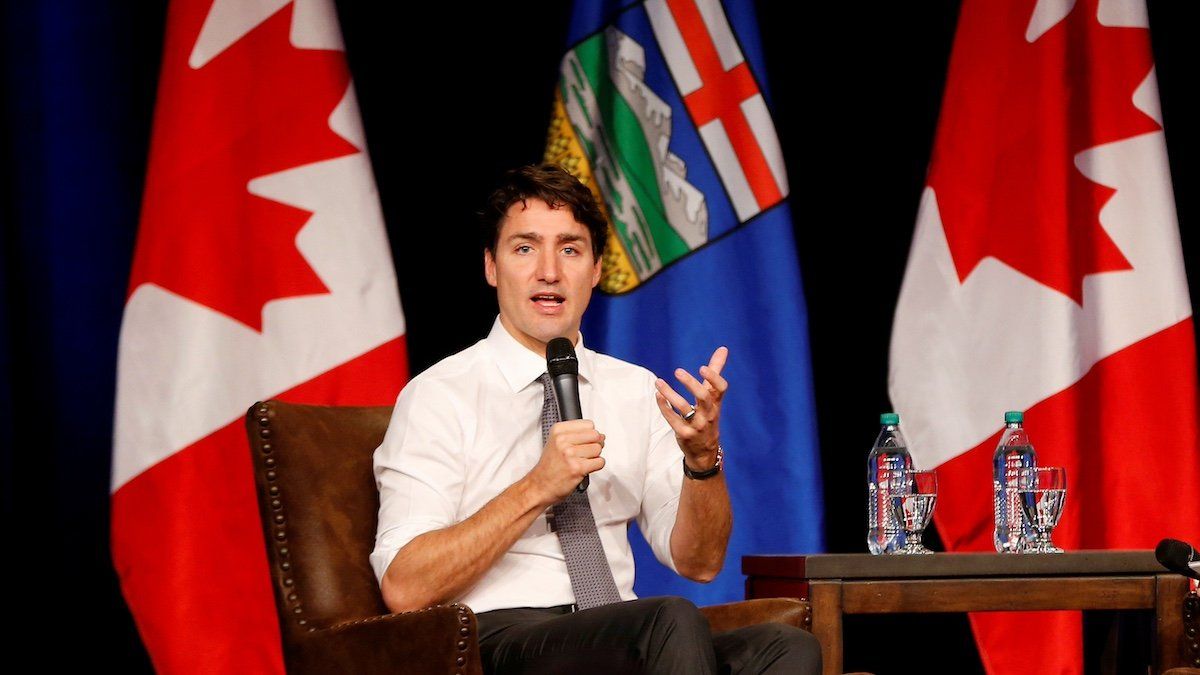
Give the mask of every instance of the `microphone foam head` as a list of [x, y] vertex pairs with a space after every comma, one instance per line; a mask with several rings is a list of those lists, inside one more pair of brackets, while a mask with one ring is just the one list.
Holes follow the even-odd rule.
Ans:
[[551, 377], [567, 374], [578, 375], [578, 362], [572, 342], [564, 337], [558, 337], [550, 341], [547, 345], [546, 355], [547, 359], [547, 371]]
[[1155, 554], [1158, 561], [1165, 567], [1173, 571], [1177, 571], [1181, 568], [1187, 568], [1192, 555], [1192, 547], [1184, 542], [1172, 539], [1164, 539], [1156, 547]]

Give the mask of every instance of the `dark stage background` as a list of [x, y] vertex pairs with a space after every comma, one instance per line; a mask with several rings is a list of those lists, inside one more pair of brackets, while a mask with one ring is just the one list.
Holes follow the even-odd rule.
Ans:
[[[105, 664], [125, 673], [150, 670], [117, 587], [107, 546], [108, 481], [116, 344], [136, 226], [161, 48], [165, 3], [78, 2], [10, 2], [0, 7], [0, 173], [0, 493], [9, 530], [5, 559], [19, 614], [33, 630], [67, 647], [34, 653], [48, 664]], [[759, 3], [773, 114], [788, 164], [796, 236], [808, 307], [826, 501], [826, 538], [830, 551], [862, 551], [864, 514], [863, 464], [880, 412], [889, 408], [886, 381], [890, 328], [929, 155], [958, 5], [954, 0], [914, 3]], [[398, 271], [414, 373], [483, 336], [496, 311], [493, 293], [484, 283], [472, 212], [501, 170], [540, 159], [570, 4], [547, 1], [469, 8], [459, 3], [345, 3], [339, 9]], [[1158, 0], [1148, 4], [1189, 282], [1200, 279], [1198, 175], [1200, 110], [1193, 94], [1200, 71], [1191, 4]], [[952, 615], [848, 621], [846, 669], [896, 673], [872, 632], [911, 642], [923, 668], [969, 673], [981, 670], [964, 619]]]

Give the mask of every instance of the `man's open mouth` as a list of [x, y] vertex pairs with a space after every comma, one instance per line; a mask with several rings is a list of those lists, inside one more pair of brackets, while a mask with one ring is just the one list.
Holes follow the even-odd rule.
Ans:
[[531, 300], [536, 304], [543, 307], [556, 307], [561, 306], [565, 299], [563, 296], [553, 293], [540, 293], [532, 296]]

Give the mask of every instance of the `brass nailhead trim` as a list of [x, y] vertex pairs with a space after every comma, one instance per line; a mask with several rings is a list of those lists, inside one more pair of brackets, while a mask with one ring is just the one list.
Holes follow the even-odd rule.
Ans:
[[[275, 540], [286, 543], [287, 535], [285, 526], [286, 518], [281, 512], [283, 507], [278, 486], [272, 484], [267, 490], [271, 498], [270, 505], [271, 509], [278, 512], [273, 517], [273, 521], [276, 525]], [[271, 436], [269, 407], [265, 402], [258, 406], [259, 435], [261, 439], [260, 450], [264, 455], [269, 455], [273, 450], [272, 443], [268, 440]], [[277, 460], [273, 457], [264, 457], [263, 464], [266, 469], [265, 478], [273, 483], [279, 477], [276, 470]], [[278, 548], [278, 557], [285, 558], [289, 555], [289, 549], [285, 544]], [[279, 562], [280, 569], [285, 573], [291, 570], [291, 564], [286, 559]], [[299, 594], [293, 591], [287, 594], [287, 600], [292, 603], [299, 603]], [[294, 579], [290, 577], [283, 577], [282, 584], [289, 589], [294, 588]], [[292, 611], [298, 617], [304, 612], [301, 606], [295, 606]], [[302, 627], [308, 624], [306, 618], [298, 618], [297, 624]], [[315, 631], [316, 627], [308, 627], [309, 632]]]
[[1183, 620], [1186, 634], [1192, 638], [1186, 645], [1192, 654], [1191, 661], [1193, 666], [1200, 667], [1200, 641], [1194, 639], [1200, 630], [1200, 596], [1196, 591], [1192, 591], [1185, 598], [1183, 602]]

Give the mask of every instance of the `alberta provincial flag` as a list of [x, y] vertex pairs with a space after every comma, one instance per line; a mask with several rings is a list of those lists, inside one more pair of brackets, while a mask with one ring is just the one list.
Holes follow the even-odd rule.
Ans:
[[818, 552], [823, 546], [822, 500], [805, 307], [794, 242], [783, 158], [768, 109], [764, 67], [752, 3], [710, 0], [648, 0], [644, 2], [577, 2], [547, 142], [546, 160], [566, 167], [598, 195], [612, 225], [599, 289], [585, 317], [584, 335], [599, 350], [644, 366], [674, 383], [671, 373], [679, 366], [695, 373], [720, 344], [731, 349], [725, 374], [731, 383], [722, 414], [722, 438], [735, 524], [723, 571], [710, 586], [685, 581], [657, 563], [648, 547], [634, 536], [637, 571], [636, 591], [641, 595], [677, 594], [705, 604], [743, 598], [744, 590], [739, 561], [745, 553]]
[[[354, 405], [391, 405], [406, 377], [405, 326], [365, 140], [332, 0], [174, 0], [170, 5], [139, 232], [120, 338], [112, 484], [112, 553], [122, 590], [158, 673], [282, 673], [280, 637], [242, 416], [255, 401], [275, 397], [295, 402]], [[297, 588], [294, 620], [303, 621], [301, 589]]]
[[[895, 318], [891, 347], [890, 391], [918, 465], [939, 471], [938, 530], [950, 551], [993, 551], [991, 461], [1006, 410], [1022, 409], [1039, 464], [1066, 467], [1067, 497], [1054, 542], [1063, 549], [1149, 549], [1165, 537], [1196, 541], [1200, 536], [1196, 499], [1200, 491], [1194, 325], [1181, 251], [1144, 0], [967, 0], [962, 4], [928, 177]], [[971, 619], [985, 667], [991, 674], [1081, 672], [1082, 627], [1078, 612], [974, 614]]]

